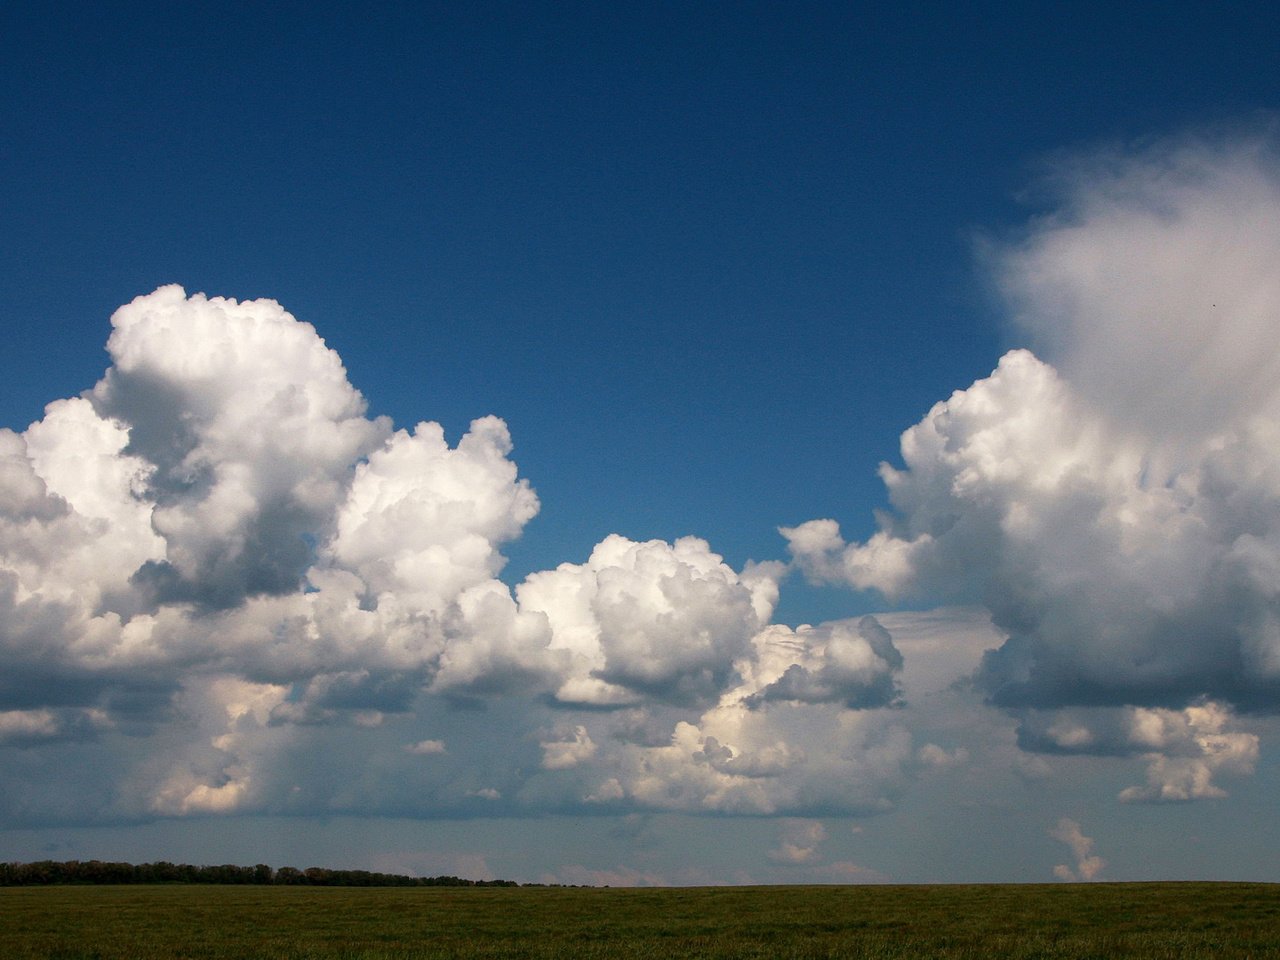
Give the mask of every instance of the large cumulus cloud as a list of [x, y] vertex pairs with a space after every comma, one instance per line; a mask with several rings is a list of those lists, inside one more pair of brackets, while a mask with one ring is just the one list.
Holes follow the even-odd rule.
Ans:
[[1049, 360], [1019, 348], [1005, 356], [991, 375], [937, 405], [902, 437], [903, 468], [881, 467], [894, 510], [867, 542], [846, 544], [832, 521], [815, 521], [785, 531], [796, 559], [811, 575], [899, 596], [922, 593], [982, 600], [1007, 641], [987, 657], [976, 680], [995, 703], [1012, 708], [1131, 705], [1180, 709], [1204, 697], [1244, 710], [1280, 708], [1280, 336], [1280, 175], [1265, 143], [1252, 141], [1223, 147], [1184, 142], [1131, 156], [1106, 155], [1065, 169], [1059, 212], [1036, 223], [1025, 238], [992, 253], [1000, 282], [1018, 319]]
[[[599, 806], [722, 812], [882, 808], [902, 779], [912, 746], [903, 728], [874, 709], [894, 704], [902, 661], [888, 634], [872, 620], [791, 629], [770, 623], [784, 566], [769, 562], [735, 570], [697, 537], [668, 542], [606, 537], [584, 561], [533, 573], [514, 590], [500, 580], [504, 544], [519, 536], [540, 503], [511, 458], [512, 440], [502, 419], [483, 416], [452, 446], [435, 422], [397, 430], [384, 418], [371, 418], [339, 359], [314, 330], [273, 302], [211, 298], [169, 285], [120, 308], [112, 318], [107, 374], [80, 397], [56, 401], [25, 432], [0, 431], [0, 758], [23, 766], [0, 797], [12, 817], [76, 819], [327, 810], [420, 814]], [[72, 750], [97, 787], [67, 807], [41, 803]], [[344, 777], [315, 760], [322, 754], [345, 766]]]

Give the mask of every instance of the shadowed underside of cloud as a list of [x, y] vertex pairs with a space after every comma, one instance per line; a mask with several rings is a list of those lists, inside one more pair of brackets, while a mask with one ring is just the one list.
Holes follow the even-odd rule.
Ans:
[[[0, 746], [22, 752], [29, 767], [60, 743], [93, 750], [111, 801], [104, 818], [272, 810], [394, 810], [414, 813], [626, 806], [710, 812], [882, 807], [910, 756], [910, 741], [886, 719], [862, 714], [894, 701], [901, 657], [874, 620], [793, 630], [770, 624], [783, 564], [732, 569], [701, 540], [635, 542], [614, 534], [598, 544], [586, 561], [532, 574], [514, 590], [499, 580], [503, 548], [539, 510], [537, 496], [515, 468], [506, 423], [493, 416], [477, 419], [453, 447], [435, 422], [404, 430], [366, 416], [365, 402], [316, 331], [269, 300], [237, 303], [168, 286], [120, 308], [112, 318], [111, 368], [81, 397], [56, 401], [25, 432], [0, 431]], [[319, 749], [366, 771], [337, 783], [307, 762]], [[0, 806], [34, 808], [37, 775], [20, 790], [0, 788]], [[401, 733], [430, 713], [450, 728], [449, 739]], [[508, 726], [495, 737], [491, 711], [458, 710], [502, 701]], [[862, 777], [859, 784], [824, 785], [832, 778]], [[822, 730], [822, 748], [800, 745]]]

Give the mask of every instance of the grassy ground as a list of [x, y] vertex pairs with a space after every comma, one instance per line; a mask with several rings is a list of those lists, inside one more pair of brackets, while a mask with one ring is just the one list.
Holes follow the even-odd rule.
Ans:
[[826, 887], [643, 889], [482, 889], [458, 888], [375, 889], [194, 886], [0, 888], [0, 958], [242, 960], [425, 960], [429, 958], [741, 958], [1152, 958], [1280, 958], [1280, 884], [1097, 884], [1040, 886]]

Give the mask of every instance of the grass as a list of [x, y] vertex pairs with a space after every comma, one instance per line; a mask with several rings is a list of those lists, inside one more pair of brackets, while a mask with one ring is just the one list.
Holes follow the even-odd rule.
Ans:
[[1280, 884], [1144, 884], [624, 889], [329, 888], [202, 886], [0, 888], [0, 958], [76, 960], [249, 960], [434, 960], [440, 958], [555, 960], [562, 958], [877, 958], [1142, 958], [1280, 958]]

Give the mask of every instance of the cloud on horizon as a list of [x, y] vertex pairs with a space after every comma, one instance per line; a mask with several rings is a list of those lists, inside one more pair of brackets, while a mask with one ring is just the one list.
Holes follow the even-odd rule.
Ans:
[[[0, 811], [10, 823], [114, 822], [227, 813], [363, 813], [421, 817], [656, 811], [789, 817], [773, 861], [814, 864], [825, 835], [817, 817], [886, 812], [916, 777], [981, 779], [997, 763], [1042, 773], [1061, 757], [1117, 757], [1146, 771], [1114, 800], [1132, 804], [1221, 798], [1220, 777], [1252, 774], [1260, 749], [1249, 718], [1280, 707], [1280, 215], [1280, 176], [1267, 140], [1210, 144], [1187, 141], [1062, 166], [1054, 212], [987, 256], [1014, 319], [1036, 348], [1010, 350], [989, 376], [948, 397], [902, 435], [902, 466], [881, 465], [891, 507], [867, 541], [847, 543], [832, 519], [782, 529], [794, 561], [730, 565], [701, 538], [637, 541], [612, 533], [581, 558], [504, 583], [504, 551], [541, 508], [502, 419], [482, 416], [454, 444], [429, 420], [406, 429], [374, 416], [319, 333], [271, 300], [240, 302], [165, 286], [115, 311], [104, 378], [77, 397], [54, 401], [26, 431], [0, 430], [0, 764]], [[989, 617], [886, 614], [885, 623], [918, 624], [917, 700], [903, 694], [912, 665], [876, 616], [792, 626], [773, 622], [782, 581], [794, 567], [820, 582], [877, 590], [889, 599], [982, 605]], [[1058, 874], [1091, 879], [1102, 867], [1078, 826], [1064, 819], [1052, 834], [1076, 855]], [[939, 715], [975, 692], [995, 707], [1009, 750], [983, 749], [995, 721]], [[59, 772], [75, 763], [89, 787], [67, 796]], [[961, 688], [935, 664], [965, 661], [972, 675]], [[871, 875], [841, 860], [819, 867], [839, 876]]]
[[[495, 416], [477, 419], [453, 447], [435, 422], [405, 430], [366, 415], [366, 404], [315, 330], [269, 300], [238, 302], [166, 286], [115, 311], [106, 376], [80, 397], [56, 401], [24, 433], [0, 430], [0, 745], [30, 752], [60, 743], [97, 743], [103, 788], [69, 818], [125, 819], [250, 811], [393, 810], [417, 814], [587, 808], [769, 813], [795, 809], [881, 810], [904, 777], [911, 738], [877, 709], [894, 703], [902, 658], [875, 619], [794, 629], [770, 623], [785, 565], [769, 562], [734, 571], [699, 538], [642, 542], [609, 535], [583, 563], [532, 573], [513, 590], [497, 578], [506, 562], [501, 550], [540, 509], [534, 490], [517, 472], [507, 425]], [[319, 746], [354, 763], [362, 739], [375, 758], [352, 783], [324, 783], [305, 761]], [[47, 816], [35, 776], [22, 788], [0, 789], [0, 805], [13, 820]], [[429, 714], [447, 736], [402, 733]], [[501, 738], [490, 730], [498, 703], [509, 712]], [[830, 784], [831, 777], [859, 780], [852, 790]]]

